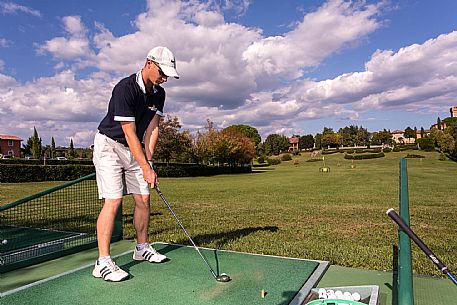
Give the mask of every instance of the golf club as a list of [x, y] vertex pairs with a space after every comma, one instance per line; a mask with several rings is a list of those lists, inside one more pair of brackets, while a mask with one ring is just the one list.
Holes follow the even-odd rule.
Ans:
[[219, 282], [229, 282], [231, 279], [227, 274], [223, 273], [219, 274], [221, 275], [216, 275], [216, 274], [206, 259], [202, 254], [199, 249], [194, 242], [181, 222], [166, 200], [164, 196], [156, 184], [154, 188], [155, 188], [158, 194], [162, 199], [165, 204], [176, 220], [178, 224], [179, 224], [190, 241], [195, 249], [208, 267], [211, 273], [215, 279]]
[[419, 238], [412, 230], [395, 211], [393, 208], [387, 210], [387, 215], [395, 221], [400, 227], [417, 245], [433, 262], [437, 267], [451, 279], [453, 283], [457, 285], [457, 281], [453, 274], [448, 270], [447, 266], [444, 265], [436, 256]]

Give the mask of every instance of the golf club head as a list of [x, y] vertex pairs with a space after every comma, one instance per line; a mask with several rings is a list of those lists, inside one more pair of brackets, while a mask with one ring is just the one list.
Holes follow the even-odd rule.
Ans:
[[220, 275], [216, 277], [216, 280], [219, 282], [228, 282], [232, 279], [225, 273], [221, 273]]

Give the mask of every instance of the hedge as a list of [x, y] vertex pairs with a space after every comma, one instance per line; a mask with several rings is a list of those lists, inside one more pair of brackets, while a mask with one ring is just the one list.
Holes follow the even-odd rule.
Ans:
[[0, 167], [0, 182], [4, 183], [7, 182], [12, 183], [27, 182], [50, 181], [70, 181], [90, 174], [95, 171], [94, 166], [86, 165], [34, 165], [12, 164], [2, 164]]
[[417, 154], [407, 154], [405, 158], [425, 158], [425, 156]]
[[370, 153], [353, 155], [347, 154], [343, 157], [346, 159], [353, 159], [357, 160], [366, 159], [380, 158], [385, 156], [386, 155], [382, 152], [378, 153]]
[[13, 164], [34, 165], [88, 165], [93, 165], [93, 161], [91, 159], [77, 160], [76, 159], [72, 160], [57, 160], [47, 159], [45, 160], [31, 159], [13, 158], [11, 159], [0, 159], [0, 165], [3, 164]]
[[[93, 165], [34, 165], [12, 164], [0, 164], [0, 182], [5, 183], [31, 182], [46, 181], [70, 181], [92, 173], [96, 170]], [[251, 166], [233, 167], [221, 167], [192, 164], [155, 164], [156, 171], [159, 177], [181, 177], [204, 176], [223, 174], [246, 173], [252, 172]]]

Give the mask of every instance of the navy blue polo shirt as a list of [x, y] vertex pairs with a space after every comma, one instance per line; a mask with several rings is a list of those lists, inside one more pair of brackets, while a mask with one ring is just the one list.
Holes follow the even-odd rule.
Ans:
[[128, 145], [123, 131], [120, 122], [135, 122], [136, 126], [136, 133], [140, 141], [143, 142], [143, 138], [146, 130], [155, 114], [163, 117], [163, 110], [165, 98], [165, 92], [163, 88], [159, 86], [154, 86], [153, 92], [147, 93], [140, 71], [139, 72], [123, 79], [114, 87], [111, 98], [109, 102], [108, 111], [98, 127], [99, 132], [114, 140], [119, 142], [127, 146]]

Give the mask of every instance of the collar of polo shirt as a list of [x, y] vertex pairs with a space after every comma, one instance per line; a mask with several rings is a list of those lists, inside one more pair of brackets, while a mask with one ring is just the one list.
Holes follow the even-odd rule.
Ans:
[[[139, 70], [136, 75], [136, 81], [140, 88], [144, 94], [148, 94], [147, 93], [144, 82], [142, 77], [141, 70]], [[153, 93], [156, 93], [158, 91], [155, 85], [153, 85]]]

